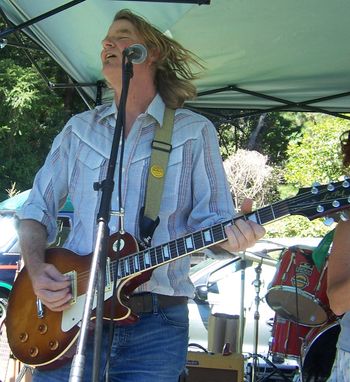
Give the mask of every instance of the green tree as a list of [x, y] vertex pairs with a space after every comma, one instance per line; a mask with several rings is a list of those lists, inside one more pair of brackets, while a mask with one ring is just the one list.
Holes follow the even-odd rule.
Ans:
[[293, 137], [299, 136], [302, 127], [305, 120], [304, 113], [270, 113], [257, 116], [253, 116], [242, 118], [237, 118], [230, 121], [230, 123], [220, 123], [220, 120], [214, 120], [219, 133], [219, 139], [223, 160], [235, 153], [238, 149], [251, 150], [257, 151], [263, 155], [267, 156], [270, 165], [275, 165], [282, 166], [287, 158], [287, 151], [289, 140]]
[[309, 121], [304, 126], [301, 136], [291, 140], [288, 147], [288, 159], [285, 168], [285, 178], [286, 182], [298, 187], [311, 185], [315, 181], [322, 183], [336, 180], [343, 174], [344, 170], [341, 164], [339, 136], [346, 130], [350, 129], [350, 122], [346, 120], [324, 115], [316, 114], [310, 116]]
[[[337, 180], [346, 174], [341, 162], [340, 149], [340, 142], [339, 138], [342, 133], [350, 128], [349, 121], [342, 119], [320, 114], [309, 114], [300, 135], [297, 135], [290, 140], [287, 152], [288, 158], [284, 170], [284, 179], [287, 184], [280, 187], [280, 191], [283, 199], [295, 195], [297, 190], [302, 187], [310, 187], [314, 182], [318, 182], [322, 184]], [[320, 237], [324, 236], [330, 229], [334, 228], [334, 224], [326, 227], [323, 223], [323, 219], [317, 219], [311, 222], [307, 218], [299, 216], [293, 216], [267, 226], [269, 236], [275, 237], [280, 236], [300, 236], [305, 237], [309, 236]]]
[[[7, 198], [5, 189], [10, 189], [14, 182], [18, 190], [24, 190], [30, 188], [35, 174], [41, 165], [50, 147], [53, 137], [59, 132], [72, 113], [86, 108], [77, 96], [73, 97], [69, 96], [72, 90], [64, 90], [59, 93], [51, 91], [42, 77], [28, 59], [23, 50], [7, 47], [1, 50], [0, 71], [0, 200]], [[33, 52], [33, 58], [38, 66], [43, 70], [48, 79], [54, 83], [69, 81], [64, 73], [43, 51]], [[34, 45], [29, 40], [28, 45]]]

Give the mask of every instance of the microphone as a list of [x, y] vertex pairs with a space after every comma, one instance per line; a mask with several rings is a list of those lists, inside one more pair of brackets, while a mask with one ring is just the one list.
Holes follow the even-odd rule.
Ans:
[[124, 49], [123, 53], [124, 57], [127, 57], [129, 61], [134, 64], [140, 64], [142, 63], [146, 60], [147, 56], [147, 50], [145, 46], [140, 44], [134, 44], [127, 47], [129, 48]]

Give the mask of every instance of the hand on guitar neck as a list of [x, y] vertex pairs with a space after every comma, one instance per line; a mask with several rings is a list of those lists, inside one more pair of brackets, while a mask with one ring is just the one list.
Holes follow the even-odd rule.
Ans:
[[[225, 232], [228, 240], [223, 242], [217, 245], [226, 251], [231, 253], [236, 252], [243, 251], [248, 248], [254, 245], [256, 241], [263, 237], [266, 231], [262, 226], [250, 220], [239, 219], [234, 222], [233, 226], [232, 224], [225, 227]], [[245, 198], [241, 206], [241, 213], [244, 214], [250, 213], [252, 210], [253, 201], [251, 199]]]

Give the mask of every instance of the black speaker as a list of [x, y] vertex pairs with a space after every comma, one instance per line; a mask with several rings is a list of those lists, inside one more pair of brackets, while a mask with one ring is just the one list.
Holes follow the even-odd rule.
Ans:
[[242, 354], [235, 353], [228, 355], [215, 354], [200, 352], [188, 352], [187, 361], [187, 367], [186, 374], [179, 380], [186, 382], [243, 382], [244, 359]]

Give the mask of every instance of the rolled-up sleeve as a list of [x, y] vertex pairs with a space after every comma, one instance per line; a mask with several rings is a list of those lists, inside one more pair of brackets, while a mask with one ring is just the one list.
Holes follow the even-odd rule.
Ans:
[[59, 210], [63, 205], [66, 199], [68, 192], [68, 174], [69, 152], [69, 146], [71, 143], [72, 130], [69, 121], [64, 129], [57, 136], [53, 142], [52, 147], [46, 159], [44, 164], [38, 172], [34, 180], [32, 189], [27, 200], [17, 215], [20, 220], [26, 219], [30, 219], [38, 221], [46, 227], [48, 236], [49, 244], [55, 240], [57, 232], [57, 214]]

